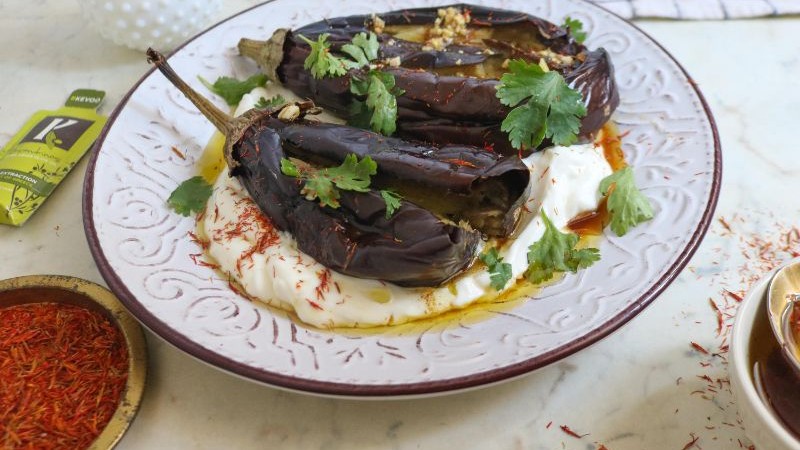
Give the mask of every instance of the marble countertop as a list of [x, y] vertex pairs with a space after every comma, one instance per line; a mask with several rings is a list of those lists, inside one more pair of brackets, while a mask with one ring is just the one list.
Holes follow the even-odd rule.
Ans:
[[[637, 25], [653, 36], [681, 62], [704, 93], [717, 120], [723, 147], [724, 177], [715, 220], [699, 250], [675, 282], [645, 311], [606, 339], [567, 358], [514, 381], [470, 392], [435, 398], [395, 401], [348, 401], [300, 395], [265, 387], [227, 374], [191, 358], [148, 332], [150, 371], [142, 408], [118, 449], [148, 449], [286, 448], [363, 449], [379, 448], [586, 449], [682, 449], [696, 438], [695, 448], [714, 449], [746, 448], [749, 444], [729, 388], [725, 357], [726, 333], [736, 309], [736, 298], [772, 267], [791, 258], [796, 239], [790, 231], [800, 214], [800, 196], [788, 194], [800, 165], [794, 142], [800, 101], [800, 42], [796, 38], [800, 17], [718, 22], [637, 21]], [[77, 2], [0, 0], [0, 145], [4, 144], [35, 110], [58, 107], [75, 87], [97, 88], [108, 92], [102, 111], [107, 115], [148, 67], [142, 54], [102, 39], [83, 24]], [[81, 217], [81, 190], [87, 159], [82, 161], [24, 228], [0, 227], [0, 278], [47, 273], [72, 275], [103, 283], [87, 247]], [[220, 19], [256, 3], [248, 0], [227, 0], [218, 14]], [[721, 356], [704, 355], [691, 347], [693, 342]], [[584, 437], [578, 439], [561, 430], [563, 425]], [[721, 329], [712, 302], [723, 313]]]

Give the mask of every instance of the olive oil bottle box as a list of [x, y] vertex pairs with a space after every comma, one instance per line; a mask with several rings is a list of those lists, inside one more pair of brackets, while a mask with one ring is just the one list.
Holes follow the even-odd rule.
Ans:
[[80, 89], [72, 93], [63, 107], [53, 111], [40, 111], [34, 114], [0, 151], [0, 223], [20, 226], [31, 216], [95, 142], [107, 120], [96, 112], [105, 95], [103, 91]]

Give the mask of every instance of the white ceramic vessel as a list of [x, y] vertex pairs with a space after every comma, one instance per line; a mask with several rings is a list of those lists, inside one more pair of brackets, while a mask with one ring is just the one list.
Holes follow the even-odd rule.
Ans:
[[150, 46], [165, 51], [170, 50], [210, 24], [221, 7], [221, 0], [165, 0], [143, 1], [115, 0], [81, 0], [80, 3], [84, 17], [90, 25], [104, 37], [118, 44], [144, 52]]
[[759, 449], [777, 449], [800, 450], [800, 440], [796, 439], [782, 424], [772, 411], [770, 407], [763, 402], [756, 389], [748, 356], [750, 349], [750, 337], [756, 319], [762, 314], [766, 314], [764, 306], [771, 273], [755, 284], [740, 306], [732, 333], [730, 360], [730, 375], [731, 385], [738, 404], [746, 432]]

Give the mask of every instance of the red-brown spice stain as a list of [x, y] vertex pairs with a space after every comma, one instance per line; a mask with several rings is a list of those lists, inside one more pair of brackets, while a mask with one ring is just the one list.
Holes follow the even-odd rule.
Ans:
[[[607, 195], [601, 199], [596, 210], [577, 216], [568, 222], [567, 227], [572, 231], [580, 235], [600, 235], [610, 219], [610, 217], [607, 206]], [[596, 142], [602, 147], [605, 158], [614, 172], [627, 166], [622, 148], [622, 138], [629, 133], [618, 133], [615, 126], [609, 123], [603, 126], [603, 138]]]
[[450, 163], [455, 165], [465, 167], [476, 168], [478, 167], [474, 164], [468, 161], [461, 159], [456, 159], [452, 158], [454, 159], [445, 159], [442, 161]]

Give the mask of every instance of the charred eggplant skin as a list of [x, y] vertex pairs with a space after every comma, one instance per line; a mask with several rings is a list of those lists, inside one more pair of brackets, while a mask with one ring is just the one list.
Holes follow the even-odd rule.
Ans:
[[[423, 191], [425, 196], [435, 197], [449, 204], [449, 209], [458, 211], [447, 218], [455, 222], [466, 221], [474, 228], [491, 237], [507, 237], [513, 232], [521, 209], [528, 196], [530, 172], [518, 158], [508, 158], [473, 147], [449, 145], [438, 148], [406, 141], [351, 127], [309, 121], [284, 125], [272, 123], [283, 141], [284, 150], [293, 156], [326, 164], [340, 164], [349, 153], [361, 157], [370, 156], [378, 164], [377, 183], [393, 187], [405, 195], [403, 186], [415, 186], [414, 191]], [[448, 215], [441, 211], [433, 211], [442, 215]]]
[[266, 116], [248, 128], [234, 147], [232, 156], [240, 163], [233, 172], [241, 181], [256, 203], [278, 228], [290, 232], [297, 241], [299, 249], [330, 269], [357, 277], [378, 279], [409, 287], [435, 286], [445, 282], [466, 268], [473, 260], [480, 237], [480, 233], [443, 222], [430, 212], [412, 203], [404, 201], [399, 209], [389, 218], [385, 217], [385, 204], [379, 193], [373, 190], [365, 193], [341, 191], [340, 208], [321, 207], [316, 201], [308, 200], [301, 193], [303, 181], [281, 173], [281, 158], [290, 156], [285, 152], [280, 130], [285, 128], [285, 123], [275, 118]]
[[[454, 143], [491, 148], [502, 153], [517, 153], [510, 146], [507, 135], [500, 131], [500, 124], [510, 111], [496, 97], [497, 79], [437, 74], [432, 70], [481, 63], [488, 57], [481, 48], [452, 45], [440, 51], [423, 48], [422, 44], [397, 39], [383, 32], [378, 35], [381, 58], [400, 56], [401, 66], [383, 69], [395, 76], [397, 87], [406, 92], [398, 98], [398, 136], [437, 144]], [[538, 40], [552, 51], [564, 56], [575, 57], [575, 64], [558, 69], [572, 87], [582, 93], [588, 112], [581, 122], [580, 134], [584, 137], [592, 135], [608, 120], [620, 101], [614, 77], [614, 69], [608, 53], [603, 48], [591, 51], [573, 39], [566, 30], [540, 18], [524, 13], [464, 4], [450, 6], [470, 11], [471, 27], [525, 27], [538, 36]], [[334, 50], [347, 43], [358, 33], [371, 31], [371, 15], [355, 15], [324, 20], [284, 33], [283, 40], [283, 58], [274, 71], [282, 83], [300, 97], [313, 99], [317, 104], [345, 117], [353, 98], [349, 86], [352, 72], [342, 77], [315, 79], [303, 67], [310, 47], [297, 36], [301, 35], [313, 39], [326, 32]], [[402, 10], [379, 14], [387, 26], [432, 24], [440, 7]]]

